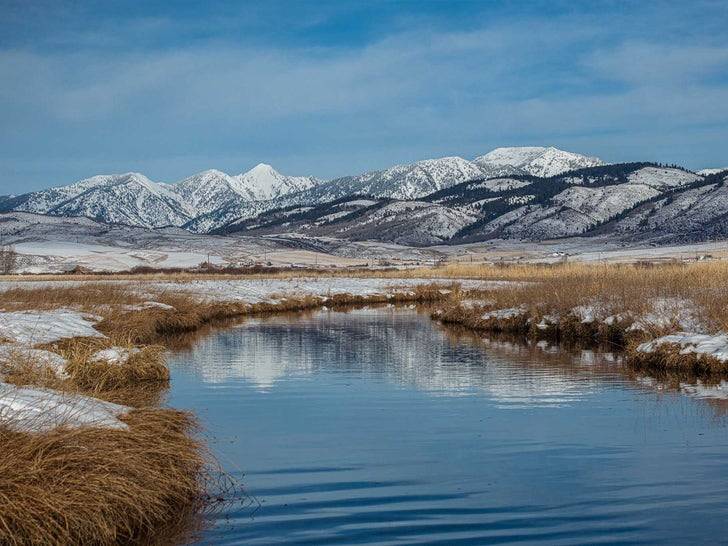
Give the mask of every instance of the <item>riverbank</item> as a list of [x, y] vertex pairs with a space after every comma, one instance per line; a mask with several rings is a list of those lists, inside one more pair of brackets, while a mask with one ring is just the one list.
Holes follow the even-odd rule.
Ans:
[[147, 543], [193, 532], [200, 512], [228, 499], [217, 494], [221, 487], [237, 490], [218, 470], [199, 435], [193, 415], [159, 406], [170, 377], [164, 362], [164, 350], [175, 335], [192, 332], [227, 319], [325, 307], [338, 308], [379, 303], [429, 303], [443, 299], [450, 289], [420, 281], [393, 286], [349, 280], [347, 292], [332, 292], [338, 286], [316, 287], [319, 293], [281, 293], [275, 284], [266, 293], [235, 290], [237, 297], [206, 298], [177, 286], [152, 286], [141, 283], [121, 284], [37, 285], [4, 287], [0, 317], [0, 419], [0, 542], [10, 544]]
[[[563, 265], [506, 267], [459, 265], [424, 270], [414, 279], [409, 271], [357, 278], [334, 275], [265, 278], [245, 276], [149, 275], [130, 278], [76, 277], [16, 279], [0, 282], [0, 434], [9, 447], [0, 454], [3, 485], [0, 491], [9, 491], [0, 503], [0, 542], [14, 544], [40, 542], [48, 544], [142, 542], [167, 531], [166, 518], [183, 512], [193, 514], [210, 505], [210, 485], [221, 478], [197, 433], [193, 416], [160, 406], [170, 378], [163, 355], [178, 336], [229, 320], [275, 313], [387, 303], [434, 303], [433, 318], [479, 331], [514, 333], [537, 339], [594, 345], [606, 343], [625, 353], [628, 366], [718, 374], [728, 371], [728, 337], [723, 333], [728, 325], [728, 265], [719, 262], [652, 266]], [[87, 484], [97, 488], [95, 509], [72, 513], [74, 498], [67, 490], [83, 473], [100, 478]], [[46, 484], [47, 495], [36, 506], [23, 501], [38, 484]], [[14, 460], [36, 461], [31, 471]], [[86, 496], [95, 491], [78, 486]], [[181, 489], [169, 488], [172, 479]], [[180, 458], [168, 456], [171, 448]]]
[[[432, 313], [434, 319], [484, 332], [518, 334], [533, 339], [573, 343], [589, 346], [606, 344], [626, 354], [625, 362], [630, 366], [662, 370], [679, 370], [700, 373], [728, 373], [728, 264], [721, 262], [651, 266], [566, 265], [559, 267], [508, 267], [498, 280], [512, 282], [505, 290], [456, 291]], [[472, 277], [492, 278], [492, 270], [465, 267], [458, 270]]]

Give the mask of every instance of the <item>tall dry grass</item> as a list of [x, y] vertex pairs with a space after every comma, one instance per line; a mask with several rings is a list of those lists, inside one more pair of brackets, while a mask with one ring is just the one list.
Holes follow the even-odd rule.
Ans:
[[568, 315], [577, 306], [600, 306], [605, 313], [616, 314], [630, 311], [636, 314], [650, 313], [656, 301], [669, 299], [692, 306], [699, 320], [710, 330], [728, 330], [728, 262], [708, 262], [704, 263], [657, 265], [653, 266], [568, 264], [557, 266], [518, 266], [499, 268], [463, 265], [457, 265], [447, 268], [450, 273], [490, 280], [512, 281], [516, 284], [500, 289], [485, 290], [461, 297], [475, 296], [489, 301], [492, 308], [508, 308], [526, 305], [535, 315], [542, 314]]
[[0, 544], [11, 546], [93, 544], [98, 545], [163, 543], [172, 535], [180, 537], [194, 531], [197, 520], [195, 515], [210, 504], [204, 492], [210, 489], [210, 481], [218, 479], [204, 446], [193, 434], [197, 423], [188, 413], [165, 409], [132, 410], [124, 419], [129, 427], [127, 431], [96, 428], [58, 429], [45, 434], [15, 432], [0, 428]]

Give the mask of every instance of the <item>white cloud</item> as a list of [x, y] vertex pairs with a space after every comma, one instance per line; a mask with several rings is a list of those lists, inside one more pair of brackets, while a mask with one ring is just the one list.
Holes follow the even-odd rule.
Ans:
[[[648, 141], [674, 131], [687, 143], [700, 125], [728, 123], [728, 84], [720, 79], [728, 61], [728, 50], [718, 45], [682, 45], [671, 38], [664, 41], [609, 40], [605, 30], [595, 25], [561, 19], [521, 21], [518, 25], [485, 26], [479, 29], [432, 32], [416, 27], [357, 48], [256, 47], [207, 42], [176, 49], [85, 49], [74, 51], [0, 50], [0, 146], [3, 157], [75, 155], [78, 165], [100, 165], [90, 173], [129, 164], [128, 170], [153, 166], [153, 177], [170, 180], [184, 169], [216, 167], [236, 171], [263, 158], [290, 172], [330, 176], [430, 156], [451, 154], [476, 155], [500, 144], [578, 144], [582, 152], [599, 155], [601, 147], [618, 153], [620, 140], [636, 146], [635, 135], [643, 135], [644, 149], [652, 151]], [[165, 171], [165, 160], [177, 166]]]

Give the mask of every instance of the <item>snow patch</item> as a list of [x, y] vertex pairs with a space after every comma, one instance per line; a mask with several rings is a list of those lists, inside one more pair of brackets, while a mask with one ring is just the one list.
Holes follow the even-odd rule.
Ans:
[[0, 425], [15, 431], [36, 433], [49, 431], [58, 427], [66, 427], [75, 428], [85, 426], [127, 430], [127, 425], [117, 418], [129, 412], [132, 408], [76, 394], [63, 393], [47, 389], [20, 387], [0, 383]]
[[67, 379], [68, 375], [66, 369], [68, 362], [65, 358], [55, 353], [46, 350], [36, 349], [18, 344], [0, 345], [0, 363], [10, 367], [20, 364], [20, 365], [29, 364], [38, 369], [50, 369], [60, 379]]
[[653, 353], [662, 346], [668, 344], [675, 344], [681, 347], [679, 354], [683, 355], [694, 354], [712, 357], [722, 362], [728, 361], [728, 334], [724, 333], [713, 335], [688, 332], [677, 332], [679, 333], [664, 336], [641, 344], [637, 347], [637, 351], [643, 353]]
[[41, 311], [0, 312], [0, 337], [28, 346], [54, 342], [65, 338], [82, 337], [106, 337], [93, 327], [98, 317], [72, 310], [64, 309], [56, 310]]
[[131, 356], [138, 354], [141, 350], [138, 348], [127, 348], [116, 346], [98, 351], [91, 356], [90, 361], [94, 363], [103, 362], [114, 365], [121, 365], [126, 363]]
[[481, 317], [483, 320], [498, 319], [509, 319], [524, 315], [527, 311], [527, 307], [523, 306], [503, 309], [491, 311], [483, 314]]

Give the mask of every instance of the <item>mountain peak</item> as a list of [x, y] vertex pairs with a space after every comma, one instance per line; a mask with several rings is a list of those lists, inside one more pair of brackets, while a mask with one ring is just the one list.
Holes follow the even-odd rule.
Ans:
[[486, 172], [493, 172], [499, 174], [503, 174], [504, 169], [512, 174], [528, 174], [543, 177], [551, 177], [570, 170], [601, 165], [605, 164], [601, 159], [563, 150], [552, 146], [544, 147], [529, 147], [499, 147], [482, 156], [476, 158], [474, 162], [481, 166]]
[[257, 165], [245, 173], [243, 174], [280, 174], [270, 164], [264, 163], [258, 163]]
[[313, 187], [319, 181], [313, 177], [295, 176], [283, 175], [270, 165], [265, 163], [260, 163], [248, 171], [234, 177], [238, 182], [243, 192], [247, 193], [250, 200], [268, 200], [285, 194], [299, 191]]

